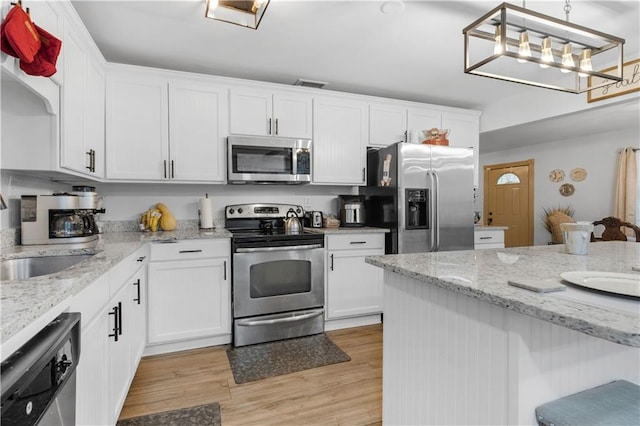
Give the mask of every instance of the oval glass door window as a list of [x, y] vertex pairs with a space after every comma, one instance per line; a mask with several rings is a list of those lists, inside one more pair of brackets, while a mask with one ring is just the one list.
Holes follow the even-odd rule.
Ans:
[[509, 172], [502, 175], [498, 178], [497, 183], [498, 185], [511, 184], [519, 184], [520, 180], [518, 176], [513, 173]]

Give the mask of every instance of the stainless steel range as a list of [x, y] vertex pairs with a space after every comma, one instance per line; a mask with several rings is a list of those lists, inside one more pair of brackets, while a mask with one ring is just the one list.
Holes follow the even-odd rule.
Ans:
[[225, 206], [225, 226], [232, 234], [232, 263], [233, 339], [235, 347], [320, 333], [324, 331], [324, 252], [322, 235], [305, 232], [287, 233], [284, 226], [287, 215], [293, 216], [292, 212], [302, 219], [304, 212], [301, 206], [282, 204], [245, 204]]

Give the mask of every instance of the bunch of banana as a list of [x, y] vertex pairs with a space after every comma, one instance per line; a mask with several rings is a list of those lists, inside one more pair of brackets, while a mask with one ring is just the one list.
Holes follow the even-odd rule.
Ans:
[[162, 215], [160, 211], [156, 208], [153, 208], [142, 214], [140, 223], [143, 225], [145, 230], [149, 230], [155, 232], [158, 230], [159, 222]]

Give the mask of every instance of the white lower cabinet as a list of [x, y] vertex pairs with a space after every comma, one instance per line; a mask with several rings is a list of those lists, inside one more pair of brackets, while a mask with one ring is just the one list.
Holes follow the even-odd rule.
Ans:
[[504, 228], [493, 229], [489, 229], [486, 227], [475, 230], [474, 235], [474, 249], [488, 249], [499, 248], [497, 249], [505, 248], [504, 241]]
[[148, 345], [145, 354], [154, 354], [231, 342], [230, 249], [230, 239], [185, 241], [171, 244], [151, 244], [151, 262], [149, 267], [148, 306]]
[[379, 234], [358, 234], [330, 235], [326, 236], [327, 257], [326, 262], [326, 288], [325, 301], [326, 319], [331, 320], [383, 313], [383, 270], [366, 263], [364, 257], [384, 254], [384, 234]]
[[139, 282], [141, 298], [145, 293], [147, 253], [148, 248], [144, 247], [125, 259], [77, 295], [71, 303], [70, 311], [81, 313], [81, 354], [77, 372], [76, 409], [76, 425], [97, 425], [116, 424], [141, 356], [145, 342], [144, 333], [145, 328], [144, 313], [144, 301], [139, 305], [137, 301]]

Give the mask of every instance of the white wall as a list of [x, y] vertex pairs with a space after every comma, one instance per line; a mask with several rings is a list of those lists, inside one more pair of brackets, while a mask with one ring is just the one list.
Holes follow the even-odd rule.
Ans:
[[[618, 131], [612, 129], [607, 132], [573, 139], [563, 140], [480, 155], [481, 175], [483, 166], [532, 159], [534, 160], [534, 245], [546, 245], [551, 239], [549, 232], [545, 230], [539, 217], [544, 208], [570, 205], [575, 211], [575, 220], [594, 221], [613, 214], [613, 210], [617, 156], [622, 147], [639, 147], [638, 129], [629, 129]], [[587, 172], [587, 178], [581, 182], [573, 182], [569, 176], [571, 170], [578, 167], [584, 168]], [[559, 192], [559, 186], [564, 183], [572, 183], [575, 187], [575, 193], [569, 197], [562, 196]], [[565, 178], [562, 182], [554, 183], [549, 180], [549, 173], [555, 169], [562, 169], [565, 173]], [[481, 178], [478, 194], [477, 210], [482, 211], [483, 201], [483, 178]], [[596, 234], [601, 233], [602, 229], [597, 229]]]
[[[102, 221], [139, 220], [139, 215], [159, 202], [166, 204], [178, 220], [197, 219], [197, 201], [208, 193], [214, 204], [214, 218], [217, 226], [224, 226], [224, 207], [228, 205], [254, 202], [277, 203], [288, 203], [301, 205], [307, 210], [320, 210], [326, 213], [337, 214], [337, 194], [357, 194], [357, 188], [348, 186], [284, 185], [208, 185], [164, 184], [127, 184], [86, 182], [86, 185], [95, 186], [98, 193], [104, 197], [105, 214], [100, 216]], [[73, 190], [71, 184], [58, 182], [28, 174], [1, 170], [0, 190], [9, 204], [9, 209], [0, 212], [1, 228], [20, 228], [20, 195], [48, 194]]]

